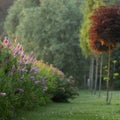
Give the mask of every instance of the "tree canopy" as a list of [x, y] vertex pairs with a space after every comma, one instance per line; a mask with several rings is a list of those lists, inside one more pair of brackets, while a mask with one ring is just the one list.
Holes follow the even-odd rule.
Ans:
[[90, 33], [90, 43], [91, 47], [95, 50], [104, 51], [108, 51], [110, 47], [111, 50], [116, 47], [116, 43], [120, 42], [120, 33], [119, 35], [120, 29], [120, 6], [116, 5], [112, 6], [102, 6], [98, 8], [94, 9], [93, 15], [89, 18], [92, 20], [92, 24], [89, 31]]
[[101, 5], [104, 5], [104, 2], [101, 0], [100, 1], [92, 0], [88, 1], [86, 0], [84, 3], [84, 8], [85, 9], [81, 10], [83, 15], [83, 19], [82, 24], [80, 31], [80, 45], [83, 55], [86, 57], [90, 56], [92, 53], [89, 42], [89, 35], [88, 31], [90, 27], [91, 23], [91, 20], [90, 22], [89, 18], [92, 14], [92, 10], [97, 7]]
[[84, 59], [81, 54], [81, 51], [79, 47], [79, 33], [81, 17], [80, 9], [80, 5], [81, 5], [79, 0], [60, 0], [62, 1], [54, 0], [41, 0], [39, 5], [36, 1], [34, 4], [30, 4], [30, 0], [29, 2], [22, 0], [21, 1], [17, 0], [14, 5], [13, 5], [9, 11], [8, 17], [6, 19], [5, 26], [5, 30], [7, 34], [11, 33], [14, 37], [17, 36], [17, 37], [22, 39], [22, 41], [21, 41], [24, 45], [27, 52], [31, 51], [31, 49], [35, 51], [37, 58], [41, 59], [45, 62], [48, 62], [49, 64], [53, 64], [64, 72], [69, 75], [72, 75], [78, 79], [81, 79], [82, 72], [82, 70], [80, 75], [80, 66], [84, 63]]
[[3, 33], [3, 25], [5, 18], [6, 17], [8, 8], [12, 5], [13, 1], [14, 0], [0, 0], [0, 35], [4, 34]]

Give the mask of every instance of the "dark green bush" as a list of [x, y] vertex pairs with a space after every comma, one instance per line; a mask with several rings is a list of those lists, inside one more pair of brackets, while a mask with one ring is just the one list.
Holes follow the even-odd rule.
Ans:
[[58, 78], [56, 82], [56, 88], [54, 92], [53, 91], [53, 95], [52, 100], [55, 102], [68, 102], [69, 100], [69, 99], [73, 98], [77, 95], [78, 95], [77, 91], [78, 92], [77, 88], [75, 84], [75, 81], [71, 75], [69, 78]]

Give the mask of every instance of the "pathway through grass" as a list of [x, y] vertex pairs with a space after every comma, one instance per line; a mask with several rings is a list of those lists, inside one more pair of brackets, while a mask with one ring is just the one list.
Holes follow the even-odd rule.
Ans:
[[24, 112], [20, 118], [17, 118], [17, 120], [120, 120], [120, 92], [113, 92], [113, 96], [112, 100], [111, 105], [106, 105], [105, 98], [106, 93], [104, 92], [102, 92], [102, 96], [100, 98], [96, 95], [90, 95], [92, 94], [88, 91], [81, 91], [79, 96], [75, 99], [70, 102], [72, 103], [53, 103], [47, 106], [43, 106], [34, 111], [28, 112]]

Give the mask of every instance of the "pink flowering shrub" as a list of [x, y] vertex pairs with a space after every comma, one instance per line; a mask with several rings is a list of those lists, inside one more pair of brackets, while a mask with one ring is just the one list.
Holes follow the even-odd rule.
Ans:
[[15, 115], [17, 115], [17, 111], [20, 109], [31, 109], [39, 105], [48, 103], [51, 100], [57, 102], [64, 102], [68, 101], [69, 98], [73, 98], [76, 94], [76, 89], [74, 85], [74, 81], [73, 79], [69, 79], [65, 77], [64, 73], [51, 65], [46, 64], [40, 61], [35, 59], [33, 51], [32, 53], [31, 51], [30, 55], [26, 55], [22, 46], [22, 45], [16, 42], [12, 43], [6, 38], [5, 38], [1, 44], [0, 42], [0, 110], [1, 114], [0, 116], [0, 120], [8, 120], [14, 119]]
[[46, 82], [48, 81], [42, 82], [43, 80], [40, 76], [38, 72], [38, 68], [34, 65], [33, 64], [36, 60], [34, 57], [34, 55], [32, 51], [30, 55], [25, 55], [24, 52], [22, 45], [15, 43], [12, 44], [6, 37], [3, 41], [4, 42], [0, 44], [0, 107], [1, 105], [0, 109], [1, 113], [0, 120], [14, 119], [11, 117], [15, 117], [16, 113], [18, 109], [31, 109], [36, 106], [41, 104], [45, 104], [48, 102], [49, 98], [46, 94], [47, 89]]
[[72, 76], [68, 78], [67, 79], [63, 72], [56, 68], [51, 65], [46, 64], [41, 61], [36, 61], [35, 64], [40, 69], [39, 71], [41, 76], [45, 78], [47, 78], [45, 79], [49, 82], [46, 83], [48, 88], [47, 92], [50, 96], [51, 94], [51, 100], [55, 102], [68, 102], [70, 98], [74, 98], [77, 94], [78, 96], [77, 90], [78, 90], [75, 84], [75, 81], [73, 77]]

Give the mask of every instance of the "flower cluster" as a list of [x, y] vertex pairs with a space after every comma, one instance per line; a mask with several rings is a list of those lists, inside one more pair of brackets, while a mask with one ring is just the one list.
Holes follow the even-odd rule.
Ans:
[[[33, 63], [36, 63], [36, 57], [35, 59], [33, 51], [29, 54], [31, 55], [26, 55], [24, 52], [24, 50], [21, 44], [16, 42], [16, 39], [15, 42], [12, 44], [7, 38], [6, 36], [5, 39], [3, 41], [2, 45], [10, 50], [10, 52], [17, 60], [17, 65], [14, 65], [13, 63], [11, 70], [9, 71], [9, 75], [10, 77], [15, 76], [13, 75], [17, 73], [20, 78], [20, 80], [24, 80], [27, 79], [26, 75], [27, 75], [30, 81], [33, 81], [33, 85], [35, 85], [35, 86], [39, 84], [41, 84], [41, 89], [42, 87], [43, 91], [47, 91], [47, 87], [45, 83], [43, 86], [43, 82], [41, 80], [37, 80], [40, 79], [36, 77], [39, 71], [37, 66]], [[24, 89], [22, 88], [18, 88], [15, 90], [15, 94], [18, 93], [24, 92]]]
[[31, 55], [26, 55], [23, 48], [21, 44], [20, 44], [15, 41], [15, 43], [11, 43], [6, 36], [1, 46], [0, 47], [1, 52], [0, 53], [0, 67], [1, 65], [0, 72], [0, 99], [0, 104], [2, 112], [1, 113], [0, 119], [6, 119], [6, 115], [10, 119], [10, 112], [12, 116], [16, 110], [17, 112], [17, 109], [21, 109], [23, 108], [27, 109], [31, 109], [36, 105], [40, 104], [38, 105], [46, 104], [50, 99], [53, 100], [51, 97], [52, 96], [55, 98], [59, 96], [59, 98], [62, 98], [62, 101], [66, 100], [74, 95], [72, 92], [75, 91], [72, 88], [71, 84], [73, 84], [72, 80], [67, 80], [63, 72], [56, 68], [51, 65], [46, 64], [41, 61], [35, 59], [33, 51], [29, 54]]
[[5, 39], [3, 41], [3, 45], [7, 47], [10, 47], [11, 45], [11, 43], [7, 38], [6, 36]]
[[36, 58], [34, 58], [34, 52], [32, 51], [29, 56], [24, 53], [24, 50], [21, 44], [16, 42], [16, 39], [14, 44], [12, 44], [7, 38], [6, 36], [5, 39], [3, 41], [3, 46], [10, 48], [11, 51], [14, 56], [19, 58], [20, 62], [19, 60], [19, 64], [22, 64], [22, 62], [26, 64], [26, 65], [29, 64], [34, 64], [32, 63], [36, 62]]

